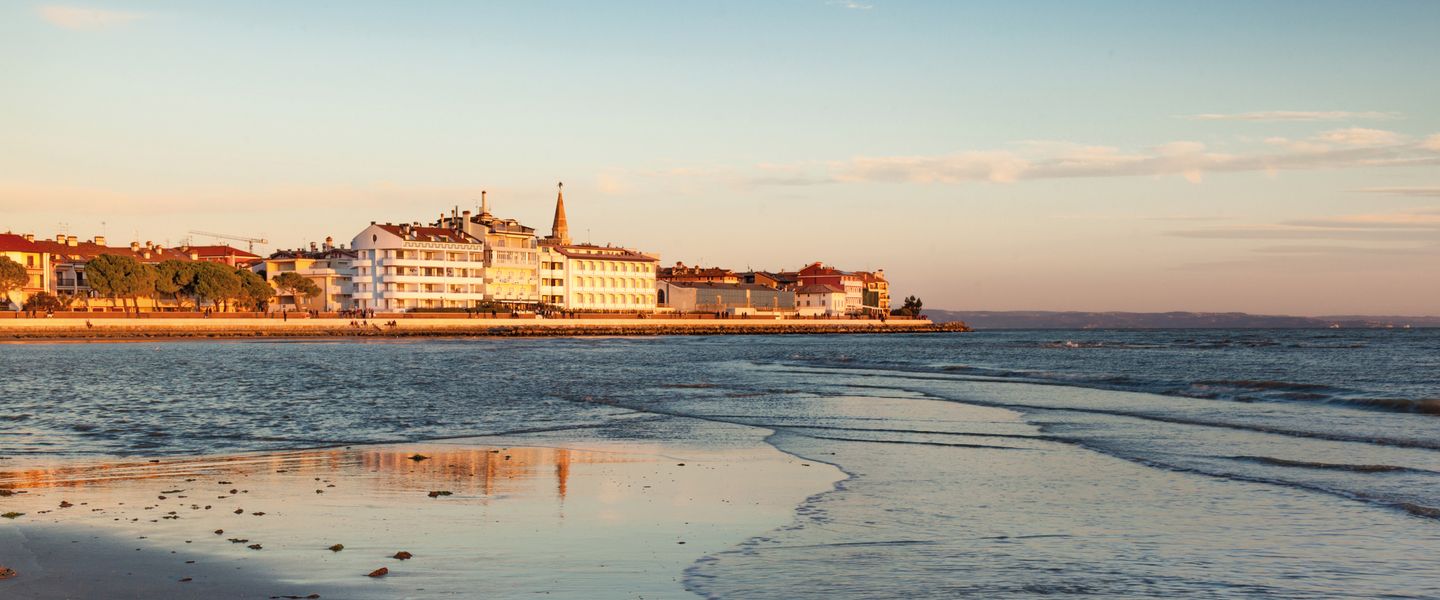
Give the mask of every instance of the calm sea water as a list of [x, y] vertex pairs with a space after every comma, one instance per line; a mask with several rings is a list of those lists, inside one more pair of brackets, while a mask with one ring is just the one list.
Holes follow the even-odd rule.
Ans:
[[718, 421], [761, 428], [779, 449], [840, 467], [851, 477], [797, 507], [795, 523], [698, 562], [684, 574], [690, 590], [708, 597], [1027, 597], [1041, 595], [1243, 597], [1440, 597], [1440, 343], [1438, 330], [1328, 330], [1308, 331], [985, 332], [963, 335], [711, 337], [355, 342], [190, 342], [0, 346], [0, 455], [26, 463], [84, 456], [201, 454], [525, 432], [539, 440], [596, 437], [728, 445]]

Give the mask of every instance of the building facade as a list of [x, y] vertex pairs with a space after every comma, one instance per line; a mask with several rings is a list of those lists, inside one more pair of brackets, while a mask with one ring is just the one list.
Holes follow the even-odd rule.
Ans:
[[573, 243], [568, 232], [562, 183], [557, 198], [551, 235], [540, 241], [540, 257], [539, 270], [541, 302], [548, 307], [568, 311], [634, 313], [653, 313], [657, 306], [656, 278], [659, 260], [658, 256], [623, 247]]
[[354, 309], [355, 262], [358, 256], [358, 251], [335, 247], [332, 238], [327, 237], [324, 244], [320, 246], [312, 243], [309, 250], [302, 249], [278, 251], [255, 265], [254, 269], [273, 285], [275, 278], [286, 272], [296, 273], [315, 283], [320, 290], [320, 295], [310, 297], [283, 294], [277, 288], [277, 300], [273, 308], [279, 310], [290, 308], [328, 312]]
[[22, 235], [10, 233], [0, 234], [0, 256], [11, 259], [26, 270], [27, 279], [20, 289], [8, 291], [0, 296], [0, 309], [7, 303], [16, 309], [20, 308], [31, 295], [41, 292], [53, 292], [53, 274], [49, 254], [34, 242], [34, 237], [31, 233]]
[[842, 271], [821, 262], [815, 262], [801, 269], [797, 275], [797, 286], [801, 288], [818, 285], [829, 285], [843, 290], [845, 294], [845, 300], [846, 312], [851, 314], [863, 312], [865, 284], [863, 278], [860, 274]]
[[352, 264], [351, 295], [353, 308], [383, 311], [407, 311], [429, 309], [461, 309], [481, 306], [485, 301], [486, 248], [483, 240], [454, 229], [439, 227], [423, 227], [416, 224], [372, 224], [353, 238], [351, 247], [355, 254]]
[[682, 313], [771, 314], [776, 315], [794, 313], [796, 306], [796, 294], [788, 290], [780, 290], [757, 284], [659, 281], [657, 297], [661, 307]]
[[697, 266], [687, 266], [682, 262], [677, 262], [674, 267], [661, 268], [657, 276], [657, 280], [681, 283], [687, 282], [696, 283], [715, 283], [734, 284], [742, 282], [740, 276], [731, 270], [717, 267], [706, 268]]
[[795, 291], [797, 307], [797, 314], [801, 316], [814, 317], [824, 316], [829, 317], [840, 316], [848, 314], [845, 290], [835, 286], [819, 284], [802, 287]]

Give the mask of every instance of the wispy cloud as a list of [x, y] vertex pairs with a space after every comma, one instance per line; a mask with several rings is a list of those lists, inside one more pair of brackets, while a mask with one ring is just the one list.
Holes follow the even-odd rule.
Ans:
[[1172, 231], [1167, 234], [1178, 237], [1208, 239], [1289, 240], [1331, 240], [1361, 242], [1434, 242], [1440, 238], [1440, 209], [1425, 208], [1391, 213], [1355, 214], [1291, 220], [1268, 224], [1242, 224], [1231, 226]]
[[863, 3], [853, 0], [830, 0], [826, 3], [833, 6], [838, 6], [849, 9], [856, 10], [868, 10], [873, 8], [873, 5]]
[[1176, 116], [1179, 118], [1200, 121], [1249, 121], [1262, 122], [1285, 121], [1331, 121], [1354, 120], [1383, 120], [1404, 118], [1400, 113], [1373, 111], [1296, 111], [1280, 110], [1278, 111], [1263, 111], [1239, 113], [1208, 113]]
[[36, 8], [36, 12], [40, 18], [58, 27], [73, 30], [92, 30], [108, 28], [122, 25], [143, 18], [141, 14], [83, 7], [59, 5], [43, 5]]
[[1358, 193], [1378, 194], [1411, 197], [1440, 197], [1440, 186], [1431, 186], [1423, 187], [1385, 187], [1363, 188], [1351, 191]]

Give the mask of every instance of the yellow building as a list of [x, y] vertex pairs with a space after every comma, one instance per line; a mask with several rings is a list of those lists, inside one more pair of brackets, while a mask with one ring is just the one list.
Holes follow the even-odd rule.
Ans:
[[34, 242], [34, 236], [30, 234], [20, 235], [6, 232], [0, 235], [0, 256], [8, 258], [25, 268], [28, 278], [25, 284], [18, 290], [11, 291], [3, 295], [0, 300], [7, 300], [17, 306], [23, 305], [30, 295], [43, 291], [53, 292], [52, 282], [53, 276], [49, 254]]
[[333, 247], [333, 238], [327, 238], [323, 246], [318, 247], [312, 243], [308, 251], [303, 249], [278, 251], [263, 261], [260, 273], [273, 285], [275, 278], [284, 273], [294, 272], [313, 282], [321, 290], [317, 296], [310, 297], [281, 294], [277, 289], [277, 301], [271, 308], [278, 310], [290, 309], [329, 312], [352, 309], [352, 279], [355, 274], [356, 251]]

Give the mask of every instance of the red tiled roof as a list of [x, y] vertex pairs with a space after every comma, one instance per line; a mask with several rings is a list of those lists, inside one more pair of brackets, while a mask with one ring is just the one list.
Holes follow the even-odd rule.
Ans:
[[405, 240], [441, 243], [472, 244], [482, 244], [482, 241], [462, 232], [440, 227], [409, 227], [408, 232], [399, 225], [382, 224], [377, 226], [384, 230]]
[[[55, 255], [60, 258], [75, 261], [87, 261], [101, 254], [130, 256], [141, 262], [150, 263], [157, 263], [169, 260], [191, 261], [190, 255], [172, 248], [164, 248], [157, 252], [153, 248], [148, 250], [142, 246], [138, 251], [128, 247], [113, 247], [97, 245], [92, 242], [80, 242], [73, 246], [49, 240], [37, 240], [33, 243], [42, 251]], [[148, 251], [149, 257], [145, 256]]]
[[224, 256], [228, 257], [253, 258], [260, 258], [260, 256], [249, 252], [225, 245], [194, 245], [182, 247], [182, 251], [186, 250], [191, 251], [202, 257]]
[[9, 233], [0, 234], [0, 251], [26, 252], [35, 253], [43, 252], [34, 242], [26, 240], [23, 236]]

